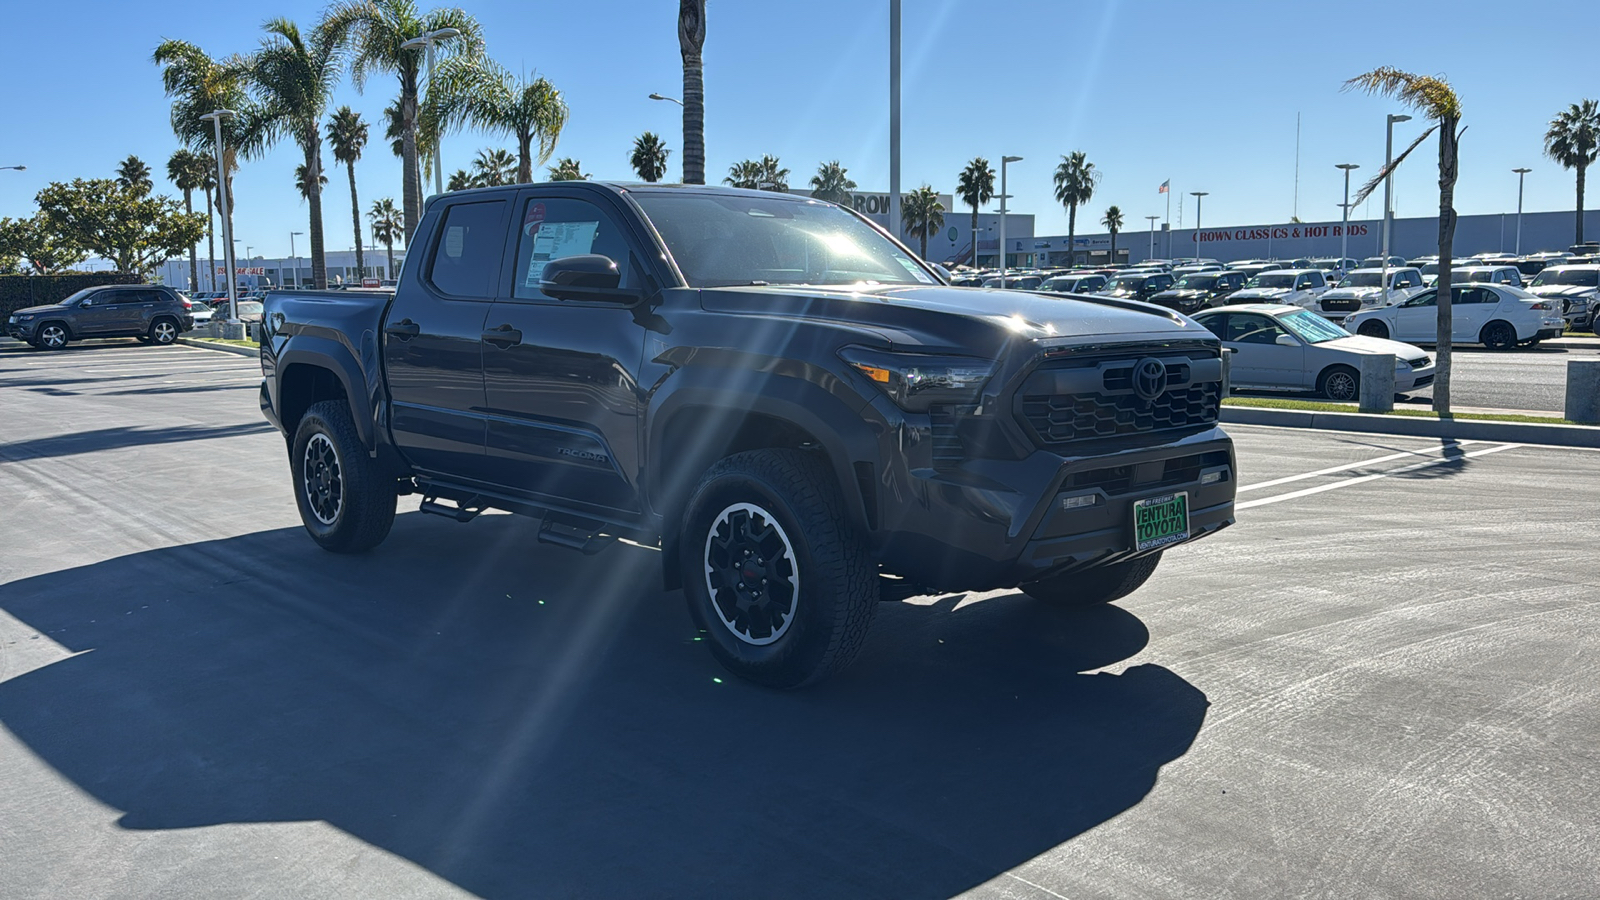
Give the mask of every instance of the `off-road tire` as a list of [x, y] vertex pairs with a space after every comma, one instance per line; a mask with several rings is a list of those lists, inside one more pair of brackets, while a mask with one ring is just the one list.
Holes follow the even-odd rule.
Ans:
[[[800, 450], [770, 449], [740, 452], [716, 463], [705, 473], [685, 504], [678, 547], [688, 609], [717, 661], [739, 677], [771, 688], [790, 689], [818, 683], [851, 662], [864, 644], [879, 596], [877, 570], [847, 513], [833, 473], [817, 454]], [[782, 609], [764, 580], [754, 589], [769, 595], [755, 599], [742, 587], [745, 574], [732, 574], [723, 563], [735, 542], [735, 520], [760, 531], [769, 545], [781, 548], [769, 568], [737, 570], [771, 575], [786, 589], [797, 586], [787, 597], [788, 616], [776, 627], [770, 610]], [[741, 587], [728, 584], [728, 578], [739, 579]], [[726, 619], [724, 609], [733, 609], [733, 619]], [[792, 582], [782, 576], [792, 570]]]
[[1076, 571], [1022, 585], [1021, 590], [1029, 596], [1054, 604], [1074, 606], [1089, 606], [1107, 604], [1127, 596], [1143, 585], [1155, 571], [1161, 559], [1161, 551], [1148, 556], [1084, 571]]
[[[347, 406], [341, 401], [322, 401], [309, 406], [296, 428], [290, 455], [292, 486], [302, 521], [311, 537], [324, 549], [339, 553], [359, 553], [375, 547], [388, 536], [395, 516], [397, 496], [392, 483], [383, 478], [378, 467], [359, 438]], [[316, 461], [325, 460], [330, 448], [337, 471], [331, 476], [338, 488], [337, 502], [330, 505], [328, 496], [316, 488], [319, 472], [307, 453], [314, 443]]]

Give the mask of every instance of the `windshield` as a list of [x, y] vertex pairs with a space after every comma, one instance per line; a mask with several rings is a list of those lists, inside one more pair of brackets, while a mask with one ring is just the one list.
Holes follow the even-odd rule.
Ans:
[[1349, 332], [1319, 315], [1305, 310], [1300, 310], [1280, 317], [1279, 321], [1294, 334], [1307, 343], [1316, 344], [1351, 336]]
[[1568, 269], [1564, 270], [1544, 269], [1533, 279], [1532, 286], [1560, 285], [1565, 286], [1597, 286], [1600, 282], [1600, 270]]
[[70, 306], [87, 297], [99, 288], [92, 287], [83, 289], [72, 294], [66, 298], [58, 302], [63, 306]]
[[1123, 292], [1138, 291], [1143, 285], [1148, 276], [1118, 276], [1110, 279], [1106, 285], [1105, 290], [1109, 292]]
[[1453, 273], [1453, 280], [1463, 283], [1490, 283], [1494, 281], [1494, 270], [1479, 271], [1455, 270]]
[[1250, 288], [1292, 288], [1295, 278], [1294, 274], [1282, 274], [1274, 272], [1260, 274], [1252, 278], [1246, 286]]
[[1339, 283], [1339, 287], [1379, 287], [1382, 283], [1381, 273], [1354, 273], [1347, 276]]
[[1439, 271], [1439, 265], [1436, 263], [1430, 263], [1422, 266], [1421, 269], [1422, 275], [1429, 276], [1437, 275]]
[[643, 192], [632, 195], [657, 229], [690, 286], [701, 288], [756, 284], [848, 285], [853, 284], [936, 284], [936, 278], [890, 240], [851, 213], [829, 203], [788, 199], [700, 194]]
[[1215, 275], [1189, 275], [1180, 279], [1175, 286], [1177, 289], [1208, 290], [1214, 288], [1219, 276]]
[[262, 303], [253, 301], [241, 301], [237, 303], [237, 310], [239, 314], [258, 314], [262, 312], [264, 307]]

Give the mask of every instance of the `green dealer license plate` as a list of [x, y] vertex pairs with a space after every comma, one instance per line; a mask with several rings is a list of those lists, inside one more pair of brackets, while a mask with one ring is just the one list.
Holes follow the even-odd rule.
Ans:
[[1143, 551], [1158, 548], [1187, 539], [1190, 535], [1188, 501], [1187, 492], [1171, 494], [1135, 501], [1133, 508], [1136, 550]]

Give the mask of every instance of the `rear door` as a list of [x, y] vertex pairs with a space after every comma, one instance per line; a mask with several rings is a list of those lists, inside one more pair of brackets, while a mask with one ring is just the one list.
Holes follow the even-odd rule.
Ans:
[[653, 290], [656, 284], [646, 269], [643, 236], [633, 231], [611, 197], [574, 188], [523, 189], [512, 218], [517, 225], [507, 251], [513, 262], [482, 331], [488, 421], [487, 468], [496, 484], [511, 493], [599, 512], [641, 510], [636, 487], [641, 466], [639, 430], [644, 391], [638, 381], [646, 332], [630, 303], [601, 300], [558, 300], [540, 291], [540, 280], [547, 262], [565, 257], [597, 253], [615, 261], [621, 274], [620, 287]]
[[431, 231], [417, 234], [422, 244], [409, 250], [416, 263], [408, 262], [384, 323], [384, 360], [391, 403], [391, 430], [396, 446], [418, 470], [460, 481], [481, 480], [486, 426], [482, 365], [482, 333], [487, 313], [498, 291], [513, 191], [464, 197], [445, 205]]
[[1463, 342], [1478, 342], [1483, 327], [1493, 316], [1498, 306], [1499, 295], [1491, 289], [1474, 285], [1452, 288], [1452, 340]]

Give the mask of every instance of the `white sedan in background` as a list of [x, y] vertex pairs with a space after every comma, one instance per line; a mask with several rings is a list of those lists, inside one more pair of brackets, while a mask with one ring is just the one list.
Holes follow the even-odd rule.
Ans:
[[[1519, 288], [1490, 284], [1452, 285], [1452, 343], [1481, 344], [1492, 350], [1509, 350], [1520, 345], [1531, 346], [1544, 339], [1558, 337], [1563, 333], [1566, 323], [1559, 300], [1538, 297]], [[1397, 305], [1355, 312], [1344, 320], [1345, 328], [1360, 335], [1433, 345], [1437, 338], [1437, 289], [1430, 288]]]
[[1357, 336], [1303, 308], [1273, 304], [1228, 305], [1198, 313], [1192, 318], [1217, 336], [1225, 348], [1231, 351], [1231, 383], [1235, 388], [1275, 391], [1314, 391], [1336, 401], [1347, 402], [1359, 400], [1361, 357], [1386, 353], [1395, 357], [1395, 391], [1402, 394], [1431, 385], [1435, 374], [1434, 361], [1421, 348], [1390, 340]]

